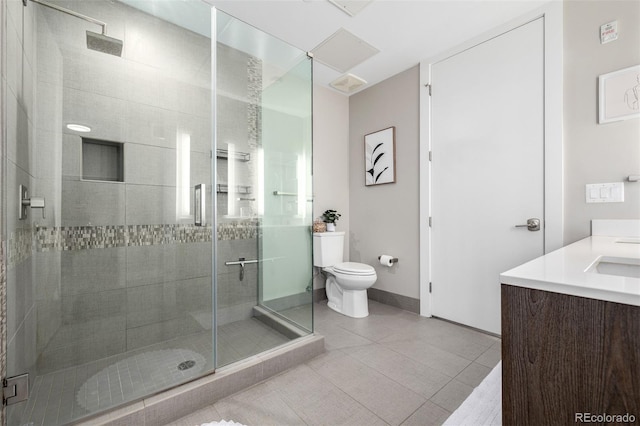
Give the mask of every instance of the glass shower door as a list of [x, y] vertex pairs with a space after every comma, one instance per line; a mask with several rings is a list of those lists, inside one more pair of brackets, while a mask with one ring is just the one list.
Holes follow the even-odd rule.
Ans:
[[263, 186], [261, 190], [264, 212], [262, 222], [263, 231], [260, 240], [260, 254], [264, 260], [259, 279], [259, 305], [279, 320], [287, 322], [293, 333], [305, 334], [313, 330], [312, 299], [312, 235], [310, 231], [312, 224], [312, 83], [312, 60], [305, 56], [263, 91], [262, 128]]
[[217, 354], [219, 366], [259, 353], [310, 333], [312, 329], [311, 256], [311, 59], [303, 52], [218, 10], [217, 14], [216, 147], [217, 247]]
[[[211, 7], [202, 1], [133, 2], [71, 1], [58, 2], [54, 4], [108, 23], [108, 36], [122, 42], [122, 53], [97, 51], [87, 47], [87, 31], [100, 33], [100, 27], [71, 14], [31, 2], [12, 9], [10, 36], [20, 38], [28, 61], [8, 57], [9, 64], [24, 63], [25, 76], [11, 92], [30, 97], [13, 103], [26, 102], [31, 108], [18, 111], [15, 123], [21, 129], [7, 165], [9, 258], [8, 267], [8, 377], [29, 372], [30, 399], [7, 407], [8, 424], [66, 424], [187, 381], [213, 371], [212, 208], [207, 208], [201, 227], [195, 224], [194, 186], [201, 183], [208, 192], [212, 186], [212, 76]], [[44, 208], [29, 208], [18, 218], [19, 186], [29, 189], [23, 195]], [[190, 16], [182, 24], [171, 20], [176, 16]], [[205, 203], [212, 205], [211, 193], [205, 194]]]

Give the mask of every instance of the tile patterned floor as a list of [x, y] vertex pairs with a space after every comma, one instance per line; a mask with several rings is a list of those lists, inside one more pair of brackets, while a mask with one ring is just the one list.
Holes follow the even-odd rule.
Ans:
[[[185, 381], [213, 368], [211, 330], [92, 362], [79, 366], [64, 369], [36, 377], [33, 384], [32, 396], [26, 402], [10, 407], [9, 424], [22, 425], [59, 425], [142, 397]], [[287, 342], [288, 338], [255, 319], [248, 320], [222, 325], [218, 336], [219, 354], [219, 365], [224, 365], [262, 352]], [[182, 371], [177, 368], [180, 363], [189, 360], [197, 361], [192, 368]]]
[[441, 320], [426, 318], [369, 300], [370, 316], [364, 319], [354, 319], [342, 316], [330, 310], [321, 302], [314, 305], [316, 332], [325, 336], [326, 353], [306, 363], [211, 405], [173, 423], [172, 426], [191, 426], [222, 419], [231, 420], [250, 426], [279, 425], [396, 425], [417, 426], [440, 425], [464, 400], [500, 360], [500, 339]]

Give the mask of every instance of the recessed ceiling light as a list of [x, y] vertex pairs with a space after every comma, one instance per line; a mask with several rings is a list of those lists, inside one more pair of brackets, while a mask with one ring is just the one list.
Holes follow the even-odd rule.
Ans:
[[74, 131], [86, 133], [91, 131], [91, 129], [90, 127], [78, 124], [68, 124], [66, 125], [67, 129]]

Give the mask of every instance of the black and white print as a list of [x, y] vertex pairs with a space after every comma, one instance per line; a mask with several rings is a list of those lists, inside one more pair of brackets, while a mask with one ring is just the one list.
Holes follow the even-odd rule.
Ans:
[[365, 135], [365, 184], [368, 186], [395, 182], [395, 127], [389, 127], [389, 128]]

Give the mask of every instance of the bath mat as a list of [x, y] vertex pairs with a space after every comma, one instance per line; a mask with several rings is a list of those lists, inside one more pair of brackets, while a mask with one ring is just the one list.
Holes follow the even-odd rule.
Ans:
[[496, 366], [479, 385], [459, 407], [445, 422], [442, 426], [463, 426], [467, 425], [472, 426], [493, 426], [502, 424], [501, 411], [501, 361]]
[[209, 423], [204, 423], [200, 426], [245, 426], [245, 425], [232, 421], [220, 420], [222, 421], [216, 421]]
[[200, 354], [187, 349], [164, 349], [144, 352], [117, 361], [89, 377], [79, 388], [76, 395], [76, 403], [90, 412], [108, 407], [122, 400], [129, 400], [186, 380], [197, 377], [206, 365], [206, 359]]

